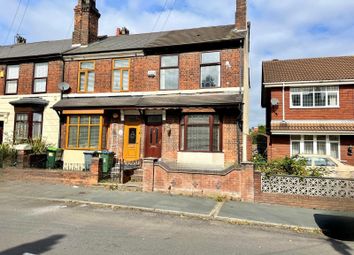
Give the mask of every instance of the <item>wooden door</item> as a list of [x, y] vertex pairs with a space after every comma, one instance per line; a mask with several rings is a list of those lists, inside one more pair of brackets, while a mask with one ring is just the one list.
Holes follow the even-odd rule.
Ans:
[[162, 141], [162, 120], [161, 116], [148, 116], [147, 119], [146, 123], [145, 140], [145, 157], [150, 157], [159, 158], [161, 157]]
[[140, 125], [140, 121], [136, 120], [137, 121], [131, 121], [127, 120], [125, 123], [124, 134], [123, 156], [124, 160], [128, 161], [132, 161], [139, 160], [140, 158], [140, 132], [141, 134]]

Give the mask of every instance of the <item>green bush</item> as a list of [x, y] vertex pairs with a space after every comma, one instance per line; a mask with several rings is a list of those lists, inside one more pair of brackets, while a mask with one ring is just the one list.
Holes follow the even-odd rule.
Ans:
[[2, 165], [11, 165], [11, 166], [15, 164], [16, 160], [17, 153], [16, 151], [11, 144], [5, 143], [1, 144], [0, 145], [0, 153], [2, 156], [0, 160], [2, 160]]
[[48, 147], [52, 145], [46, 142], [46, 140], [40, 139], [36, 138], [38, 139], [31, 139], [26, 142], [32, 146], [33, 155], [34, 154], [46, 154], [47, 150]]
[[254, 159], [255, 166], [257, 170], [269, 176], [274, 175], [283, 175], [304, 176], [304, 177], [309, 176], [320, 177], [325, 175], [327, 173], [327, 169], [322, 167], [306, 167], [306, 160], [305, 158], [294, 156], [296, 157], [286, 157], [282, 159], [275, 160], [268, 162], [258, 157]]

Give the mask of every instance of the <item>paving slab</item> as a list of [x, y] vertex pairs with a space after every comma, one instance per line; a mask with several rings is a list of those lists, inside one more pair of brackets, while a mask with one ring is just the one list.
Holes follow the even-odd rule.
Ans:
[[276, 205], [258, 204], [229, 201], [224, 204], [218, 215], [220, 217], [235, 218], [243, 220], [263, 222], [285, 225], [289, 225], [313, 228], [320, 228], [321, 221], [330, 217], [338, 219], [342, 218], [347, 220], [350, 219], [354, 220], [354, 213], [346, 212], [338, 212], [309, 209]]
[[101, 203], [114, 204], [119, 205], [154, 209], [175, 211], [198, 214], [209, 215], [217, 203], [217, 202], [211, 199], [181, 196], [172, 195], [157, 193], [127, 192], [119, 191], [110, 191], [102, 188], [86, 187], [80, 187], [57, 184], [28, 183], [18, 182], [2, 182], [0, 188], [0, 193], [10, 193], [14, 195], [40, 198], [57, 199], [76, 200]]

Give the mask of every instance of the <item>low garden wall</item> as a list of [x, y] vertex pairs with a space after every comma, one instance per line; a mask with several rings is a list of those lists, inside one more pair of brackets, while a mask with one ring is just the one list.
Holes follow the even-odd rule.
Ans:
[[7, 180], [24, 180], [44, 182], [53, 183], [61, 183], [73, 185], [89, 186], [97, 184], [101, 178], [102, 170], [102, 161], [98, 158], [93, 158], [90, 170], [86, 172], [82, 171], [51, 170], [32, 169], [26, 168], [27, 169], [13, 168], [7, 168], [1, 171], [3, 175], [5, 175]]
[[209, 196], [223, 196], [244, 201], [253, 202], [254, 195], [253, 194], [253, 165], [245, 165], [237, 169], [231, 169], [220, 172], [181, 170], [179, 171], [171, 169], [162, 164], [158, 163], [150, 159], [148, 159], [143, 161], [143, 190], [146, 192], [154, 192], [152, 191], [167, 192], [173, 194], [175, 194]]
[[255, 202], [261, 203], [276, 204], [299, 207], [320, 209], [344, 211], [354, 211], [354, 179], [341, 179], [333, 178], [311, 177], [281, 176], [272, 176], [268, 177], [258, 172], [255, 172], [254, 177], [254, 196]]

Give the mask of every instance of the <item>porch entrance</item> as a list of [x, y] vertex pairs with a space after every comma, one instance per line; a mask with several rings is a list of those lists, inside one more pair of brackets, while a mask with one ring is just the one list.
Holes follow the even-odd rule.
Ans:
[[124, 129], [124, 139], [123, 152], [123, 156], [124, 160], [128, 161], [132, 161], [139, 160], [140, 156], [140, 138], [141, 130], [140, 126], [141, 122], [139, 116], [126, 116], [125, 120]]
[[145, 141], [145, 157], [152, 157], [159, 158], [161, 157], [162, 141], [162, 116], [147, 116], [146, 122]]
[[3, 134], [4, 122], [2, 121], [0, 121], [0, 144], [2, 144], [3, 140]]

